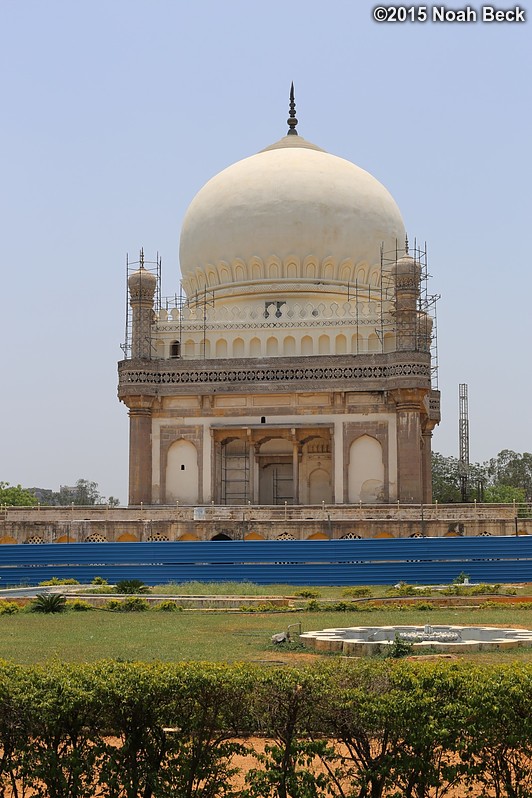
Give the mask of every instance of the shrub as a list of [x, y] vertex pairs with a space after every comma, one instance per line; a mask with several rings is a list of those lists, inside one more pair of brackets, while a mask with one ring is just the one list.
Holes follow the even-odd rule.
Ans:
[[168, 599], [161, 602], [154, 606], [154, 611], [165, 612], [179, 612], [183, 611], [183, 606], [179, 605], [174, 601]]
[[453, 584], [463, 584], [466, 580], [469, 581], [469, 574], [468, 574], [463, 571], [458, 574], [458, 576], [453, 580]]
[[149, 605], [146, 600], [139, 597], [133, 596], [123, 600], [112, 599], [106, 602], [104, 608], [111, 611], [126, 612], [132, 612], [145, 611], [149, 609]]
[[342, 601], [331, 604], [327, 609], [331, 611], [346, 612], [354, 609], [353, 603]]
[[79, 585], [80, 583], [79, 581], [73, 578], [65, 578], [61, 579], [56, 577], [54, 577], [49, 580], [38, 582], [39, 586], [47, 586], [70, 585]]
[[56, 593], [49, 594], [37, 594], [29, 606], [29, 612], [43, 613], [47, 614], [58, 613], [64, 611], [66, 606], [66, 599], [64, 595]]
[[318, 601], [313, 599], [313, 600], [308, 601], [305, 607], [305, 610], [309, 612], [318, 612], [322, 610], [322, 605]]
[[320, 591], [308, 589], [303, 589], [294, 593], [294, 596], [311, 599], [316, 599], [321, 597]]
[[78, 612], [90, 611], [95, 608], [89, 603], [78, 599], [75, 600], [67, 601], [66, 608], [73, 611]]
[[108, 580], [104, 578], [99, 576], [96, 576], [92, 579], [91, 584], [94, 585], [106, 585], [108, 584]]
[[372, 597], [372, 591], [369, 587], [363, 586], [355, 586], [353, 587], [348, 587], [342, 590], [341, 596], [344, 597], [359, 598], [366, 597]]
[[0, 614], [14, 614], [20, 611], [20, 606], [14, 602], [4, 600], [0, 600]]
[[396, 635], [394, 641], [384, 656], [387, 658], [399, 659], [410, 655], [412, 650], [413, 644], [400, 638], [398, 635]]
[[434, 605], [428, 602], [418, 601], [420, 602], [413, 603], [412, 608], [419, 611], [429, 611], [429, 612], [434, 610]]
[[149, 588], [141, 579], [131, 579], [127, 580], [121, 580], [117, 582], [114, 589], [116, 593], [125, 594], [145, 594], [149, 592]]
[[239, 610], [242, 612], [282, 612], [291, 611], [289, 607], [276, 605], [269, 602], [264, 602], [259, 604], [241, 605]]

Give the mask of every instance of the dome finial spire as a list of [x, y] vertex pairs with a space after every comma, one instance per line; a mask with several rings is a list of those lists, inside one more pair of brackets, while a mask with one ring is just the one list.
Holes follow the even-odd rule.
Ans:
[[298, 121], [295, 116], [296, 110], [294, 94], [294, 85], [292, 81], [291, 85], [290, 94], [289, 117], [287, 122], [289, 126], [288, 135], [298, 135], [296, 128]]
[[409, 253], [409, 245], [408, 236], [406, 233], [405, 238], [405, 254], [408, 255]]

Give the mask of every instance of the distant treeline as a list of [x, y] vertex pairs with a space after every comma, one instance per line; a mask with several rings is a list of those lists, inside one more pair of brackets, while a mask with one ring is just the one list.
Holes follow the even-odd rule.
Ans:
[[[75, 665], [55, 664], [27, 667], [6, 663], [0, 664], [0, 795], [21, 798], [28, 794], [51, 798], [152, 798], [229, 798], [236, 795], [259, 798], [426, 798], [445, 795], [452, 786], [453, 794], [521, 798], [532, 795], [532, 668], [531, 664], [485, 667], [453, 662], [363, 661], [353, 663], [333, 659], [309, 669], [197, 663], [173, 664], [110, 662]], [[238, 775], [232, 762], [235, 754], [253, 753], [252, 737], [263, 736], [267, 741], [244, 774]]]
[[493, 503], [532, 502], [532, 452], [519, 453], [505, 449], [495, 457], [483, 463], [472, 463], [465, 469], [458, 459], [452, 456], [446, 457], [436, 452], [432, 455], [433, 500], [442, 503], [462, 502], [463, 476], [467, 477], [466, 484], [466, 500]]

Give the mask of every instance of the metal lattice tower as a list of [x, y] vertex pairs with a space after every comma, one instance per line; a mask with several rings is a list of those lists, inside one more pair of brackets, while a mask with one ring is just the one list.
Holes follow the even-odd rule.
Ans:
[[468, 384], [459, 384], [459, 469], [461, 489], [461, 497], [463, 502], [469, 501], [469, 428], [468, 405]]

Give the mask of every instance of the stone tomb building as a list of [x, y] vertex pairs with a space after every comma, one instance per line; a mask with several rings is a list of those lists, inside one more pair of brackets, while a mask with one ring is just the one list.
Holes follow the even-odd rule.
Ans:
[[363, 169], [312, 144], [297, 134], [293, 102], [287, 135], [264, 150], [233, 165], [213, 177], [192, 200], [183, 222], [180, 245], [182, 292], [171, 301], [160, 298], [160, 269], [141, 260], [128, 272], [129, 306], [125, 358], [119, 365], [119, 398], [128, 406], [130, 419], [129, 504], [155, 505], [299, 505], [431, 502], [431, 434], [439, 419], [439, 392], [433, 389], [433, 301], [427, 292], [426, 257], [419, 247], [409, 248], [401, 213], [387, 189]]

